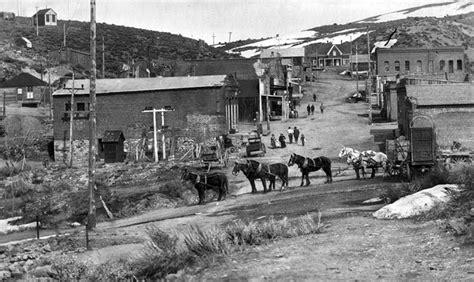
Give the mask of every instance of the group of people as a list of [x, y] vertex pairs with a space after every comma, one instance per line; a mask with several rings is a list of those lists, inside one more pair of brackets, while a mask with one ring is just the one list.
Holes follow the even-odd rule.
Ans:
[[[305, 137], [303, 133], [295, 126], [294, 128], [288, 127], [287, 134], [288, 134], [289, 144], [293, 144], [293, 140], [295, 144], [298, 144], [298, 140], [301, 140], [301, 143], [303, 147], [305, 144]], [[277, 142], [276, 138], [274, 134], [272, 134], [271, 139], [271, 146], [272, 148], [276, 148], [280, 147], [281, 148], [285, 148], [286, 146], [286, 139], [285, 134], [281, 133], [278, 139], [279, 145], [281, 146], [277, 146]]]
[[[315, 108], [314, 104], [308, 104], [307, 106], [307, 110], [308, 116], [310, 115], [314, 115]], [[321, 114], [324, 112], [325, 106], [322, 102], [320, 105], [320, 110]]]

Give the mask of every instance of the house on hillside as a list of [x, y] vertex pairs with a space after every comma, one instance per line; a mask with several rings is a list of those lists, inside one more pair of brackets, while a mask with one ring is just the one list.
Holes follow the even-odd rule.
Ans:
[[[153, 136], [150, 132], [153, 127], [153, 114], [144, 112], [144, 109], [173, 107], [176, 111], [165, 113], [165, 128], [163, 128], [167, 144], [173, 138], [189, 138], [197, 142], [203, 142], [217, 137], [230, 131], [232, 122], [237, 118], [237, 100], [238, 94], [235, 81], [227, 75], [214, 75], [210, 76], [178, 77], [119, 79], [98, 79], [96, 83], [97, 105], [96, 109], [98, 142], [100, 148], [104, 132], [121, 130], [125, 139], [125, 148], [129, 148], [145, 136]], [[54, 140], [56, 159], [66, 158], [69, 135], [71, 108], [73, 113], [75, 160], [86, 160], [87, 154], [89, 131], [89, 80], [75, 80], [76, 87], [81, 87], [75, 92], [74, 105], [70, 105], [71, 97], [71, 80], [67, 83], [65, 88], [53, 92], [54, 118]], [[157, 123], [161, 124], [160, 116]]]
[[49, 103], [50, 99], [48, 84], [44, 81], [28, 73], [22, 73], [6, 81], [0, 86], [9, 98], [10, 101], [15, 101], [23, 106], [28, 107], [36, 107], [42, 103]]
[[409, 125], [413, 117], [420, 115], [428, 116], [432, 119], [435, 127], [438, 146], [445, 147], [451, 146], [453, 141], [457, 141], [467, 148], [474, 149], [474, 86], [470, 83], [458, 83], [454, 84], [444, 84], [406, 85], [398, 89], [398, 125], [401, 135], [408, 135]]
[[395, 77], [412, 77], [437, 79], [459, 81], [464, 81], [466, 77], [464, 47], [438, 47], [436, 48], [376, 48], [376, 65], [377, 75], [385, 79], [395, 80]]
[[7, 20], [15, 20], [15, 14], [12, 12], [0, 12], [0, 19]]
[[50, 8], [45, 8], [47, 9], [38, 10], [32, 17], [32, 21], [33, 25], [44, 26], [56, 26], [57, 24], [57, 14], [54, 10]]
[[348, 66], [350, 58], [350, 47], [346, 44], [342, 44], [338, 45], [334, 44], [320, 44], [316, 49], [315, 60], [313, 64], [319, 67], [329, 67]]

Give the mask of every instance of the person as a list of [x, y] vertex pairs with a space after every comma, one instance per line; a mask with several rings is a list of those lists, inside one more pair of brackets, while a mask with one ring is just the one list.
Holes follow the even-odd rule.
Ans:
[[301, 139], [302, 146], [306, 145], [305, 144], [305, 138], [304, 133], [301, 133], [300, 139]]
[[299, 129], [295, 126], [293, 130], [293, 134], [295, 142], [296, 145], [298, 142], [299, 135], [300, 133]]
[[314, 115], [315, 108], [313, 103], [311, 106], [311, 114]]
[[291, 145], [293, 141], [293, 134], [294, 132], [292, 128], [290, 127], [288, 127], [287, 134], [288, 132], [289, 142]]
[[276, 138], [274, 134], [272, 134], [271, 137], [271, 148], [276, 148]]
[[316, 102], [317, 97], [315, 93], [313, 95], [313, 101]]
[[307, 105], [307, 109], [308, 117], [310, 114], [311, 109], [309, 104]]
[[285, 148], [286, 146], [286, 144], [285, 139], [286, 139], [284, 135], [283, 134], [282, 132], [279, 137], [280, 146], [281, 148]]
[[321, 103], [320, 107], [321, 115], [324, 111], [325, 107], [323, 103]]

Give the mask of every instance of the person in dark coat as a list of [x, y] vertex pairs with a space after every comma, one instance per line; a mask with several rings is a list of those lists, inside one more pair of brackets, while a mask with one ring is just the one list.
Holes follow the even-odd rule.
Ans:
[[315, 103], [317, 98], [316, 94], [313, 94], [313, 100]]
[[271, 137], [271, 148], [276, 148], [276, 138], [274, 134], [272, 134]]
[[295, 126], [293, 130], [293, 137], [294, 135], [295, 144], [298, 144], [298, 140], [300, 133], [299, 129]]
[[285, 139], [286, 139], [284, 135], [283, 134], [282, 132], [279, 137], [280, 146], [281, 148], [285, 148], [286, 146], [286, 144]]
[[307, 106], [307, 111], [309, 117], [311, 110], [309, 103]]
[[311, 106], [311, 114], [314, 115], [315, 108], [313, 103]]
[[325, 106], [323, 103], [321, 103], [320, 108], [321, 114], [324, 112]]
[[301, 141], [303, 147], [305, 144], [305, 138], [304, 133], [301, 133]]

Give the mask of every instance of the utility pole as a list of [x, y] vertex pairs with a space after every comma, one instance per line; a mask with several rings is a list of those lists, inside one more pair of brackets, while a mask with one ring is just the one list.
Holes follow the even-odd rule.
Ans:
[[66, 47], [66, 32], [65, 23], [63, 23], [63, 46]]
[[159, 161], [158, 154], [157, 129], [156, 114], [157, 113], [161, 113], [162, 125], [161, 134], [162, 132], [162, 147], [163, 157], [162, 155], [163, 160], [166, 159], [166, 149], [165, 138], [165, 134], [164, 130], [165, 130], [164, 116], [165, 112], [175, 111], [174, 107], [168, 106], [163, 107], [165, 108], [157, 109], [149, 109], [151, 110], [146, 109], [141, 112], [145, 113], [149, 113], [149, 112], [153, 113], [153, 122], [154, 144], [154, 156], [156, 164]]
[[35, 14], [36, 22], [36, 28], [37, 38], [39, 35], [39, 29], [38, 24], [39, 26], [38, 13], [38, 6], [36, 6], [36, 16]]
[[105, 49], [104, 36], [102, 36], [102, 78], [105, 78]]
[[372, 78], [371, 72], [371, 68], [370, 47], [369, 30], [369, 26], [367, 26], [367, 46], [368, 66], [368, 81], [367, 85], [366, 94], [369, 98], [369, 114], [368, 112], [369, 120], [369, 124], [372, 124], [372, 107], [371, 88], [371, 76]]
[[359, 92], [359, 88], [357, 87], [359, 87], [358, 83], [359, 79], [358, 68], [358, 46], [356, 42], [355, 48], [355, 52], [356, 66], [356, 89], [357, 93]]
[[96, 78], [97, 74], [96, 65], [96, 0], [91, 0], [91, 11], [90, 34], [90, 55], [91, 59], [90, 84], [90, 125], [89, 148], [89, 166], [88, 171], [89, 181], [88, 185], [89, 191], [89, 208], [86, 231], [90, 231], [96, 227], [96, 217], [95, 194], [95, 185], [96, 155], [96, 89]]
[[229, 32], [229, 44], [231, 41], [231, 36], [232, 32]]

